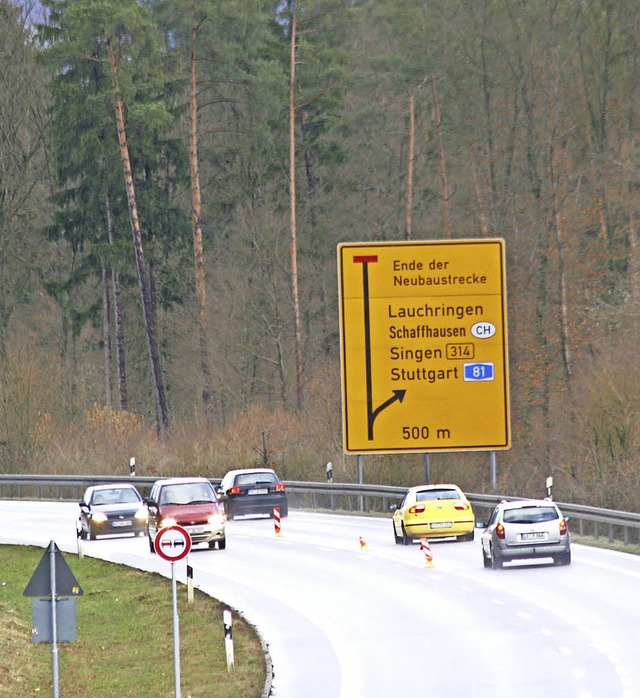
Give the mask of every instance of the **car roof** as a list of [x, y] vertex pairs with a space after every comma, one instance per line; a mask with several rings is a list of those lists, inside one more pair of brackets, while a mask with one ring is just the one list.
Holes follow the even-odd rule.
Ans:
[[225, 477], [231, 476], [235, 476], [236, 474], [251, 473], [269, 473], [275, 474], [274, 470], [270, 468], [244, 468], [242, 469], [237, 469], [228, 471], [225, 475]]
[[557, 508], [556, 503], [549, 499], [519, 499], [517, 500], [511, 500], [500, 502], [500, 506], [504, 508], [516, 508], [542, 506], [552, 506]]
[[86, 489], [90, 490], [97, 491], [101, 490], [123, 488], [124, 489], [132, 489], [137, 491], [136, 487], [130, 483], [114, 483], [112, 484], [103, 484], [90, 486]]
[[155, 485], [159, 485], [163, 486], [168, 485], [187, 484], [205, 482], [211, 484], [207, 478], [203, 477], [177, 477], [175, 478], [169, 478], [156, 481]]
[[412, 490], [418, 490], [422, 491], [426, 490], [447, 489], [445, 488], [456, 489], [462, 491], [459, 486], [451, 483], [437, 483], [433, 484], [427, 484], [414, 486], [409, 489]]

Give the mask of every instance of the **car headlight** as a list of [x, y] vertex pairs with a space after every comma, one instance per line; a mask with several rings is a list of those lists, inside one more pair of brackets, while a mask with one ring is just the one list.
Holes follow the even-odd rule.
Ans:
[[100, 512], [95, 512], [94, 514], [93, 512], [91, 517], [94, 522], [98, 523], [102, 523], [107, 521], [107, 517], [104, 513]]
[[146, 508], [141, 508], [135, 513], [134, 517], [136, 520], [145, 521], [147, 520], [148, 516]]
[[225, 516], [222, 514], [213, 514], [208, 517], [208, 523], [214, 526], [219, 527], [225, 523]]
[[177, 523], [175, 519], [170, 517], [168, 517], [161, 520], [160, 527], [163, 528], [173, 526], [175, 526]]

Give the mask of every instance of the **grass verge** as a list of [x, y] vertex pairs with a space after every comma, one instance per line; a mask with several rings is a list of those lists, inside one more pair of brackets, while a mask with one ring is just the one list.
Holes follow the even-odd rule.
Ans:
[[612, 541], [605, 537], [598, 537], [581, 535], [572, 533], [572, 541], [581, 544], [588, 546], [602, 548], [635, 555], [640, 555], [640, 545], [627, 543], [614, 540]]
[[[137, 698], [174, 696], [173, 631], [171, 581], [158, 575], [88, 557], [81, 558], [65, 553], [65, 558], [85, 593], [77, 599], [77, 643], [59, 643], [59, 693], [66, 698], [79, 698], [88, 694]], [[180, 644], [181, 690], [183, 698], [257, 698], [262, 695], [266, 676], [266, 665], [261, 642], [254, 628], [234, 612], [233, 619], [235, 670], [228, 674], [223, 619], [224, 605], [195, 589], [193, 605], [187, 602], [186, 586], [178, 585]], [[52, 644], [33, 644], [31, 638], [31, 599], [22, 595], [45, 551], [41, 548], [0, 545], [0, 698], [15, 698], [52, 694]]]

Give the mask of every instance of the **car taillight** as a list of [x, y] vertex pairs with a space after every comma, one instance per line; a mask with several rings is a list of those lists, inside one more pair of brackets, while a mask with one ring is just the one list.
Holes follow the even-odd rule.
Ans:
[[560, 530], [560, 535], [564, 535], [567, 533], [568, 527], [566, 519], [561, 519], [559, 524]]
[[285, 484], [283, 483], [277, 483], [275, 487], [275, 491], [277, 492], [281, 492], [285, 491]]
[[425, 510], [425, 505], [415, 505], [411, 507], [410, 507], [408, 511], [408, 513], [412, 514], [416, 514], [423, 513]]
[[453, 505], [456, 510], [462, 511], [467, 510], [470, 508], [469, 504], [460, 502], [457, 503]]
[[497, 537], [501, 539], [505, 539], [505, 529], [503, 525], [502, 524], [498, 524], [495, 529]]
[[241, 488], [237, 486], [234, 486], [228, 489], [227, 494], [229, 495], [237, 495], [241, 493]]

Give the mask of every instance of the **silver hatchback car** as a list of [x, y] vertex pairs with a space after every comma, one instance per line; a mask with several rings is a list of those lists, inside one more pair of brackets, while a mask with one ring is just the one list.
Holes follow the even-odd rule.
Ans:
[[571, 561], [571, 538], [568, 526], [568, 522], [556, 504], [550, 500], [526, 499], [528, 500], [504, 501], [496, 506], [481, 537], [484, 568], [502, 568], [503, 563], [518, 559], [525, 559], [549, 557], [558, 565], [569, 565]]

